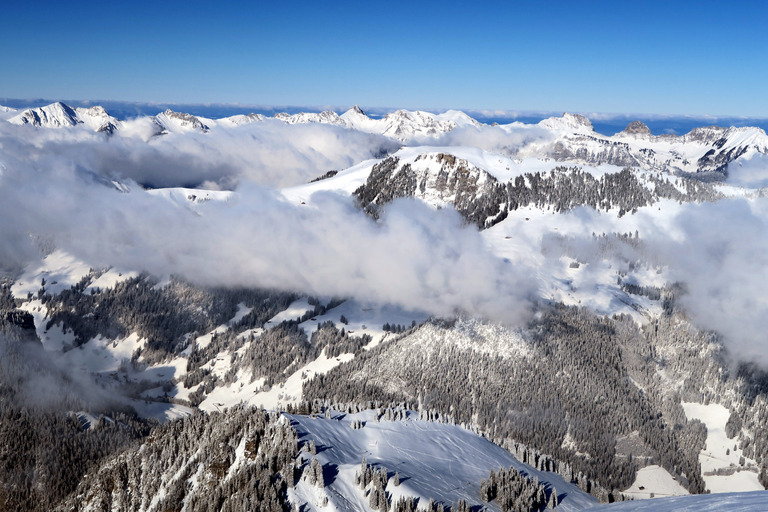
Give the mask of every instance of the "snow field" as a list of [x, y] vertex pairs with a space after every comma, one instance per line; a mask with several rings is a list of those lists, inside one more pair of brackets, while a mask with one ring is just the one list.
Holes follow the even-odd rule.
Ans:
[[[314, 440], [317, 450], [316, 458], [324, 467], [325, 490], [319, 489], [303, 480], [288, 494], [291, 501], [299, 503], [307, 502], [310, 510], [369, 510], [367, 495], [354, 483], [355, 473], [360, 470], [362, 458], [375, 468], [386, 467], [390, 481], [386, 488], [393, 502], [401, 496], [419, 497], [419, 508], [423, 509], [431, 497], [448, 505], [463, 499], [474, 505], [480, 504], [480, 482], [489, 476], [490, 470], [513, 467], [529, 476], [554, 486], [561, 500], [558, 510], [569, 512], [580, 510], [597, 504], [597, 500], [553, 473], [541, 472], [521, 463], [508, 452], [480, 436], [459, 426], [418, 420], [415, 412], [407, 412], [407, 419], [398, 421], [376, 420], [377, 411], [365, 411], [357, 414], [331, 413], [332, 418], [286, 415], [298, 432], [300, 443]], [[400, 486], [396, 487], [391, 482], [395, 472], [399, 474]], [[364, 426], [358, 430], [351, 427], [355, 421], [362, 421]], [[328, 496], [328, 508], [320, 507], [323, 496]], [[313, 456], [304, 451], [303, 459], [308, 462]], [[488, 505], [490, 510], [496, 510], [494, 502]]]
[[663, 498], [641, 501], [632, 501], [598, 506], [593, 508], [589, 508], [586, 512], [765, 512], [768, 508], [768, 491], [758, 491], [756, 492], [731, 493], [712, 495], [694, 495], [678, 497]]
[[[707, 405], [683, 402], [682, 405], [688, 420], [697, 419], [703, 422], [707, 428], [707, 435], [706, 444], [699, 456], [702, 473], [707, 489], [713, 493], [741, 492], [763, 490], [763, 486], [758, 481], [757, 465], [754, 460], [746, 458], [744, 466], [739, 465], [740, 459], [743, 455], [742, 450], [738, 449], [738, 438], [730, 439], [726, 436], [725, 427], [730, 415], [729, 409], [719, 404], [711, 403]], [[719, 470], [734, 471], [733, 475], [721, 475], [713, 474]], [[765, 508], [768, 509], [768, 501]]]

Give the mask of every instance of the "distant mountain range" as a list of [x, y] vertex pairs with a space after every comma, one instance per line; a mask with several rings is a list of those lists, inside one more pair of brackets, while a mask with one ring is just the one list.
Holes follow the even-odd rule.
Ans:
[[[751, 346], [737, 341], [765, 318], [768, 136], [760, 126], [694, 126], [680, 134], [660, 133], [636, 118], [605, 135], [589, 117], [573, 113], [497, 123], [462, 112], [392, 111], [371, 115], [357, 106], [341, 112], [203, 112], [167, 106], [129, 117], [104, 106], [53, 103], [25, 108], [0, 107], [1, 255], [21, 260], [0, 277], [0, 460], [0, 510], [192, 510], [525, 511], [763, 510], [768, 480], [768, 376], [755, 361], [765, 354], [763, 337]], [[258, 176], [291, 159], [310, 171], [279, 187]], [[167, 175], [167, 188], [150, 186], [152, 175]], [[220, 167], [243, 181], [214, 180]], [[603, 503], [659, 496], [656, 502]], [[740, 495], [682, 496], [732, 491], [750, 491]], [[197, 162], [208, 174], [190, 176]], [[288, 145], [303, 136], [306, 146]]]
[[[327, 110], [340, 114], [348, 109], [341, 107], [331, 107], [248, 105], [213, 103], [209, 104], [132, 102], [108, 100], [100, 101], [64, 100], [63, 102], [74, 107], [88, 108], [95, 105], [101, 105], [117, 118], [123, 120], [155, 114], [169, 109], [178, 112], [185, 112], [197, 116], [215, 119], [254, 113], [269, 117], [282, 113], [294, 114]], [[581, 113], [591, 118], [595, 131], [601, 134], [608, 135], [621, 131], [627, 124], [634, 120], [640, 120], [649, 127], [654, 134], [685, 134], [695, 127], [712, 125], [741, 127], [752, 126], [768, 129], [768, 119], [759, 117], [635, 114], [616, 113], [612, 114], [593, 114]], [[478, 121], [487, 124], [497, 123], [504, 124], [516, 121], [531, 124], [559, 114], [553, 111], [475, 110], [463, 110]], [[19, 110], [43, 107], [56, 101], [48, 99], [28, 99], [0, 98], [0, 104]], [[397, 109], [377, 107], [365, 108], [366, 113], [373, 118], [380, 118]], [[435, 113], [440, 111], [429, 111]]]
[[[609, 136], [598, 133], [589, 119], [583, 115], [566, 113], [559, 117], [549, 117], [532, 126], [517, 122], [495, 126], [506, 132], [527, 128], [530, 133], [529, 141], [507, 151], [512, 157], [546, 159], [583, 165], [616, 165], [679, 175], [696, 174], [701, 178], [718, 180], [727, 177], [727, 165], [741, 156], [768, 152], [768, 137], [763, 129], [756, 127], [698, 127], [681, 136], [669, 134], [654, 135], [647, 125], [637, 120], [631, 122], [622, 130]], [[436, 141], [457, 129], [477, 130], [488, 126], [459, 111], [452, 110], [439, 114], [422, 111], [397, 110], [375, 119], [356, 106], [341, 114], [330, 111], [291, 114], [278, 112], [271, 119], [260, 114], [237, 115], [216, 119], [201, 117], [168, 109], [158, 115], [121, 120], [111, 115], [101, 106], [71, 108], [60, 101], [41, 107], [31, 108], [18, 112], [6, 107], [2, 115], [9, 123], [50, 128], [64, 128], [82, 125], [88, 129], [110, 135], [142, 122], [146, 129], [144, 137], [160, 136], [168, 133], [207, 132], [256, 122], [279, 121], [288, 124], [326, 124], [363, 132], [382, 135], [407, 144]]]

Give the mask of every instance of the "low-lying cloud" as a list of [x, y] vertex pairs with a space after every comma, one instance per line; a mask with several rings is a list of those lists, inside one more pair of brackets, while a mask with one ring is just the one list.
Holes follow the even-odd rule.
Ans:
[[130, 121], [114, 137], [94, 132], [83, 126], [66, 129], [39, 129], [0, 122], [0, 162], [16, 157], [23, 161], [34, 160], [38, 168], [53, 168], [58, 165], [68, 164], [110, 179], [131, 180], [154, 187], [197, 186], [231, 189], [244, 182], [280, 187], [304, 183], [332, 169], [343, 169], [363, 160], [396, 150], [398, 145], [388, 138], [329, 125], [316, 124], [288, 125], [276, 120], [271, 120], [233, 127], [219, 126], [207, 133], [193, 132], [148, 138], [155, 128], [148, 117]]
[[30, 258], [36, 250], [28, 232], [55, 241], [55, 245], [93, 265], [141, 269], [157, 275], [178, 274], [199, 283], [235, 286], [274, 287], [321, 295], [346, 296], [445, 316], [459, 311], [511, 323], [522, 321], [528, 309], [528, 295], [533, 288], [526, 272], [491, 254], [475, 227], [467, 226], [456, 212], [448, 209], [437, 211], [415, 200], [400, 200], [389, 206], [381, 221], [374, 221], [355, 207], [349, 197], [327, 192], [315, 194], [306, 206], [287, 202], [278, 191], [249, 183], [241, 185], [230, 202], [212, 201], [198, 207], [199, 216], [172, 202], [134, 187], [131, 193], [120, 193], [72, 164], [50, 158], [43, 166], [20, 162], [18, 168], [8, 166], [0, 187], [0, 215], [14, 220], [0, 226], [0, 240], [15, 240], [14, 244], [0, 244], [0, 256], [6, 264], [20, 257]]
[[698, 326], [722, 333], [731, 356], [739, 360], [756, 362], [768, 367], [768, 261], [768, 198], [751, 200], [735, 199], [689, 206], [676, 217], [675, 226], [682, 237], [659, 245], [669, 263], [669, 272], [672, 279], [686, 284], [687, 292], [681, 299]]
[[[37, 130], [0, 124], [0, 266], [13, 272], [40, 255], [34, 239], [54, 240], [56, 245], [95, 266], [115, 266], [145, 270], [159, 275], [178, 274], [203, 284], [274, 287], [314, 294], [352, 297], [442, 315], [463, 312], [517, 325], [528, 316], [536, 272], [524, 264], [508, 263], [493, 254], [475, 228], [466, 225], [453, 209], [435, 210], [417, 201], [401, 200], [390, 205], [378, 223], [356, 209], [349, 198], [328, 192], [316, 194], [305, 206], [287, 202], [275, 187], [302, 183], [333, 168], [343, 168], [395, 147], [386, 139], [326, 125], [291, 126], [271, 121], [205, 134], [170, 135], [148, 143], [137, 137], [107, 137], [82, 130]], [[618, 220], [591, 210], [584, 218], [584, 251], [591, 251], [590, 230], [625, 232], [628, 217], [638, 227], [644, 243], [642, 256], [666, 267], [670, 280], [685, 282], [689, 293], [681, 299], [699, 326], [722, 332], [733, 357], [768, 364], [765, 334], [768, 330], [768, 199], [732, 199], [711, 203], [685, 205], [672, 217], [660, 218], [644, 212]], [[518, 130], [496, 127], [466, 127], [444, 135], [436, 144], [473, 146], [510, 153], [528, 140], [547, 141], [535, 126]], [[230, 201], [199, 205], [197, 213], [142, 190], [133, 181], [162, 185], [205, 184], [238, 190]], [[118, 193], [106, 180], [116, 178], [133, 184], [131, 194]], [[512, 238], [533, 253], [541, 250], [541, 239]], [[741, 179], [762, 180], [758, 167], [749, 167]]]
[[[568, 236], [547, 235], [542, 238], [543, 256], [556, 260], [564, 254], [583, 262], [594, 263], [607, 260], [615, 271], [629, 272], [629, 262], [648, 264], [650, 269], [661, 268], [667, 284], [683, 283], [683, 292], [677, 299], [697, 327], [721, 333], [728, 355], [735, 361], [751, 361], [768, 368], [768, 240], [768, 198], [731, 198], [713, 202], [663, 206], [667, 213], [662, 217], [654, 207], [620, 219], [585, 208], [570, 214], [584, 222], [577, 228], [570, 227]], [[590, 279], [596, 284], [611, 285], [600, 272], [603, 267], [596, 265], [594, 271], [589, 264], [580, 271], [588, 275], [580, 277], [582, 285]], [[640, 239], [614, 237], [594, 238], [588, 232], [633, 233], [638, 229]]]

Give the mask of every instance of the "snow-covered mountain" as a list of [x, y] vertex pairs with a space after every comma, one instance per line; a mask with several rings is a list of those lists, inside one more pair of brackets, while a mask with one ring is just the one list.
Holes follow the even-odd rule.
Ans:
[[25, 110], [7, 120], [11, 123], [21, 125], [28, 124], [34, 126], [50, 128], [59, 128], [70, 127], [82, 124], [93, 131], [111, 134], [120, 126], [121, 122], [109, 115], [103, 107], [98, 106], [74, 109], [63, 103], [57, 102], [46, 106]]
[[319, 113], [300, 113], [291, 115], [286, 113], [278, 113], [274, 115], [274, 118], [289, 124], [295, 124], [318, 123], [345, 126], [347, 125], [342, 118], [336, 113], [331, 111], [324, 111]]
[[411, 411], [393, 410], [387, 415], [375, 410], [349, 414], [334, 411], [314, 417], [297, 415], [287, 416], [297, 431], [299, 443], [313, 443], [317, 453], [302, 452], [302, 462], [308, 466], [315, 459], [325, 468], [331, 468], [335, 476], [326, 479], [322, 488], [304, 478], [288, 493], [291, 501], [312, 511], [323, 511], [326, 507], [341, 510], [367, 510], [376, 486], [356, 484], [356, 473], [360, 475], [362, 463], [378, 471], [386, 471], [386, 500], [393, 505], [403, 498], [414, 498], [422, 510], [431, 501], [449, 506], [464, 501], [472, 507], [485, 507], [489, 511], [502, 509], [496, 501], [486, 502], [481, 498], [481, 483], [489, 478], [491, 471], [513, 468], [528, 478], [546, 486], [546, 495], [554, 494], [561, 496], [557, 510], [568, 512], [582, 510], [597, 504], [597, 500], [555, 472], [542, 471], [520, 461], [507, 451], [478, 435], [459, 426], [423, 419]]
[[6, 120], [10, 118], [15, 116], [17, 111], [16, 109], [9, 107], [0, 105], [0, 120]]
[[292, 115], [284, 113], [277, 114], [273, 117], [289, 124], [318, 123], [337, 125], [364, 132], [384, 135], [402, 141], [406, 141], [419, 137], [435, 137], [449, 132], [458, 126], [480, 126], [478, 122], [461, 112], [449, 111], [443, 114], [436, 114], [420, 111], [397, 110], [378, 119], [369, 117], [360, 107], [356, 106], [339, 115], [331, 111], [326, 111], [319, 113], [301, 113]]
[[[531, 158], [592, 166], [609, 165], [640, 168], [649, 171], [673, 174], [698, 174], [707, 179], [721, 180], [726, 178], [729, 164], [739, 159], [768, 153], [768, 137], [761, 128], [699, 127], [684, 135], [652, 135], [648, 127], [639, 121], [631, 122], [625, 130], [611, 136], [595, 133], [590, 120], [582, 115], [566, 113], [561, 117], [548, 118], [535, 125], [516, 123], [492, 127], [480, 123], [460, 111], [450, 110], [440, 114], [418, 111], [397, 110], [378, 118], [369, 117], [360, 107], [354, 107], [340, 115], [332, 111], [293, 114], [279, 113], [272, 118], [290, 125], [314, 123], [343, 127], [352, 130], [384, 136], [409, 145], [438, 140], [456, 129], [487, 130], [494, 140], [503, 140], [506, 133], [512, 142], [500, 146], [500, 152], [517, 160]], [[53, 128], [71, 127], [81, 123], [93, 130], [111, 134], [124, 128], [127, 134], [134, 131], [141, 118], [127, 124], [112, 117], [101, 107], [74, 109], [60, 102], [43, 107], [28, 109], [9, 118], [8, 122]], [[153, 129], [148, 137], [168, 133], [207, 132], [218, 127], [232, 128], [270, 119], [256, 114], [234, 116], [217, 120], [201, 118], [188, 114], [167, 110], [147, 118]], [[533, 135], [521, 144], [514, 135], [520, 132]]]
[[19, 125], [28, 124], [35, 126], [41, 126], [53, 128], [76, 125], [79, 121], [76, 111], [63, 103], [57, 102], [46, 106], [26, 110], [8, 120], [10, 123]]
[[[653, 136], [644, 124], [636, 121], [629, 124], [625, 130], [612, 136], [605, 136], [594, 132], [591, 124], [586, 117], [566, 114], [561, 118], [551, 118], [540, 122], [539, 126], [549, 129], [555, 136], [554, 141], [544, 147], [536, 156], [543, 158], [549, 157], [559, 161], [590, 165], [610, 164], [620, 166], [638, 167], [646, 170], [676, 174], [697, 173], [715, 179], [721, 179], [727, 175], [727, 165], [740, 157], [756, 153], [768, 154], [768, 137], [761, 128], [734, 128], [712, 127], [697, 128], [682, 136], [668, 135]], [[520, 154], [530, 154], [522, 147]]]
[[198, 118], [190, 114], [176, 112], [169, 109], [155, 116], [156, 122], [165, 130], [172, 133], [198, 132], [203, 133], [208, 132], [209, 128]]
[[260, 114], [251, 113], [246, 115], [235, 115], [215, 120], [205, 119], [205, 123], [210, 125], [237, 126], [244, 125], [262, 121], [266, 119], [266, 117]]
[[[0, 400], [1, 442], [16, 462], [0, 468], [0, 500], [12, 495], [11, 509], [144, 510], [225, 508], [297, 507], [303, 510], [424, 510], [429, 502], [505, 511], [504, 499], [541, 505], [557, 500], [562, 511], [599, 508], [597, 501], [764, 488], [768, 482], [768, 385], [759, 366], [730, 359], [730, 353], [764, 355], [761, 342], [737, 344], [748, 330], [732, 326], [758, 323], [763, 304], [765, 192], [758, 184], [768, 182], [768, 142], [760, 129], [703, 127], [682, 136], [654, 135], [639, 121], [613, 136], [596, 133], [587, 117], [570, 113], [531, 125], [486, 126], [455, 110], [439, 114], [400, 110], [375, 119], [356, 107], [347, 111], [208, 119], [171, 111], [121, 122], [99, 107], [73, 109], [59, 103], [14, 114], [0, 141], [0, 185], [5, 213], [3, 255], [11, 261], [0, 278], [0, 361], [0, 398], [35, 398], [41, 388], [57, 406], [30, 412], [13, 400]], [[286, 161], [320, 170], [315, 180], [297, 179], [280, 190], [247, 180]], [[727, 503], [753, 511], [760, 494], [737, 497], [680, 497], [657, 506], [714, 508]], [[32, 443], [10, 443], [28, 429], [31, 439], [60, 439], [55, 464]], [[161, 177], [174, 186], [144, 190], [126, 169], [143, 178]], [[350, 152], [351, 140], [370, 146], [345, 160], [331, 160], [323, 150]], [[310, 141], [299, 149], [284, 142], [296, 133]], [[722, 307], [707, 310], [715, 325], [697, 309], [710, 300]], [[618, 510], [644, 510], [641, 503], [612, 505]], [[24, 430], [13, 418], [32, 417]], [[502, 480], [518, 491], [500, 491]]]

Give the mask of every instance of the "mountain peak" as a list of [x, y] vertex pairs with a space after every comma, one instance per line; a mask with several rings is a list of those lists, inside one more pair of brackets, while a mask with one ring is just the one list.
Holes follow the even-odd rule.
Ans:
[[624, 129], [622, 133], [630, 135], [651, 135], [651, 131], [646, 124], [638, 120], [635, 120], [628, 124], [628, 126]]
[[81, 122], [73, 108], [61, 102], [55, 102], [43, 107], [27, 109], [10, 119], [9, 122], [15, 124], [30, 124], [34, 126], [55, 127], [73, 126]]
[[204, 133], [208, 131], [208, 127], [200, 121], [197, 117], [187, 113], [176, 112], [168, 108], [166, 111], [156, 116], [156, 120], [168, 131], [198, 131]]
[[118, 129], [119, 121], [108, 113], [104, 107], [98, 105], [90, 107], [82, 107], [75, 109], [77, 115], [79, 120], [94, 131], [106, 133], [111, 135]]
[[590, 120], [584, 115], [565, 112], [562, 116], [563, 121], [567, 122], [569, 124], [581, 127], [587, 127], [593, 130], [593, 126]]
[[551, 129], [556, 129], [560, 130], [564, 129], [576, 131], [594, 131], [592, 123], [587, 117], [580, 114], [566, 113], [565, 113], [560, 117], [552, 117], [542, 120], [538, 125]]

